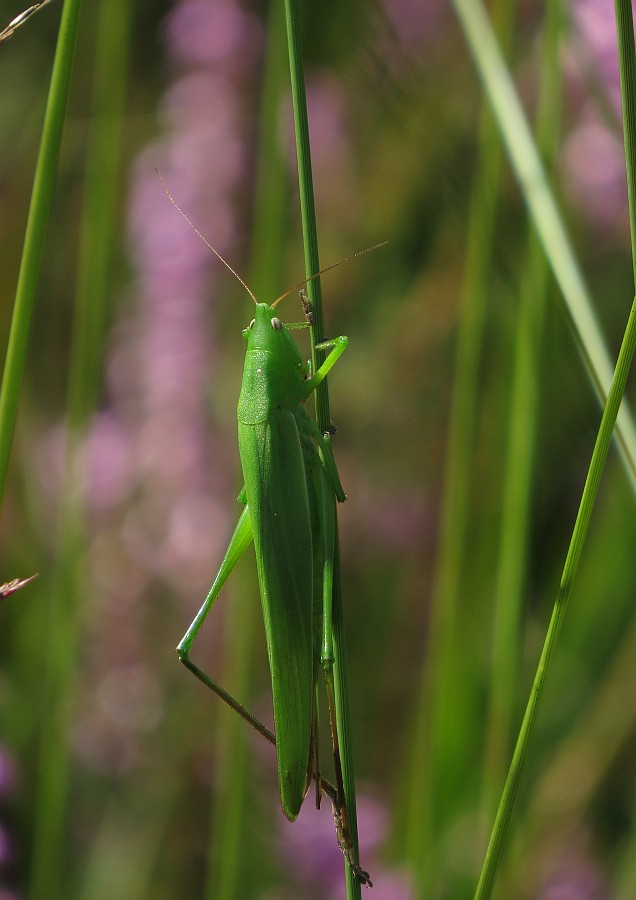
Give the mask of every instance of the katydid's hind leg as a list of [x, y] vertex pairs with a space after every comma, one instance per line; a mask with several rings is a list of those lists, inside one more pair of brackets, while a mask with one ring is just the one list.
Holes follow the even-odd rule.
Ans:
[[336, 518], [334, 498], [328, 474], [322, 466], [317, 470], [316, 482], [321, 528], [324, 539], [323, 593], [323, 628], [321, 660], [325, 680], [336, 783], [336, 797], [332, 799], [332, 805], [337, 837], [340, 848], [356, 878], [362, 883], [371, 887], [372, 883], [368, 872], [361, 868], [358, 859], [358, 855], [353, 843], [345, 798], [343, 774], [340, 754], [333, 672], [334, 657], [332, 620], [334, 563], [336, 534]]
[[252, 528], [247, 505], [239, 519], [214, 582], [200, 610], [177, 647], [177, 653], [180, 660], [195, 676], [241, 716], [270, 742], [275, 743], [274, 734], [237, 701], [220, 685], [190, 659], [191, 648], [210, 610], [214, 604], [222, 588], [252, 540]]
[[177, 653], [181, 661], [187, 665], [191, 648], [210, 610], [214, 604], [221, 590], [243, 554], [253, 539], [251, 522], [248, 507], [246, 506], [239, 519], [214, 582], [201, 608], [177, 647]]
[[[181, 662], [205, 685], [238, 714], [270, 743], [276, 747], [276, 739], [273, 732], [234, 698], [217, 682], [195, 664], [190, 658], [191, 648], [206, 617], [225, 583], [241, 557], [251, 542], [253, 537], [249, 510], [247, 505], [239, 519], [218, 573], [205, 601], [177, 648], [177, 653]], [[315, 779], [318, 790], [328, 795], [332, 803], [336, 802], [338, 791], [332, 784], [321, 776], [318, 768], [314, 773], [312, 756], [308, 780]], [[244, 490], [239, 495], [239, 502], [245, 502], [244, 495]], [[317, 754], [317, 739], [315, 742]]]

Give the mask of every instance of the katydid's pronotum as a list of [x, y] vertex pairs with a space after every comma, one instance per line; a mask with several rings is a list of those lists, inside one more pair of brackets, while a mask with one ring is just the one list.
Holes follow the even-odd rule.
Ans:
[[[333, 681], [333, 643], [331, 622], [336, 503], [346, 500], [331, 449], [330, 433], [322, 434], [304, 406], [306, 400], [328, 373], [348, 345], [346, 336], [323, 342], [316, 349], [331, 351], [313, 375], [288, 330], [312, 325], [311, 308], [303, 291], [301, 295], [306, 322], [285, 326], [276, 314], [276, 304], [306, 281], [291, 288], [270, 305], [258, 302], [251, 290], [187, 218], [167, 190], [168, 196], [201, 238], [242, 283], [256, 304], [254, 319], [243, 332], [247, 347], [238, 411], [239, 451], [245, 484], [237, 499], [245, 505], [218, 573], [205, 602], [177, 648], [180, 660], [203, 682], [276, 746], [281, 806], [289, 821], [295, 820], [313, 778], [318, 806], [322, 790], [331, 799], [339, 844], [350, 867], [361, 883], [371, 886], [369, 874], [360, 867], [351, 839], [341, 771]], [[253, 539], [272, 684], [275, 736], [190, 659], [191, 646], [229, 575]], [[336, 779], [335, 788], [321, 777], [317, 761], [317, 681], [321, 666], [325, 675]]]

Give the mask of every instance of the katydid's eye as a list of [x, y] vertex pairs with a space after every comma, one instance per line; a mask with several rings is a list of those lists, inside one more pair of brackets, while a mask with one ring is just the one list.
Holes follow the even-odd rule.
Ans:
[[249, 322], [248, 330], [252, 330], [255, 324], [255, 319], [252, 319], [250, 323]]
[[282, 326], [281, 320], [276, 317], [271, 318], [271, 325], [274, 330], [281, 330]]

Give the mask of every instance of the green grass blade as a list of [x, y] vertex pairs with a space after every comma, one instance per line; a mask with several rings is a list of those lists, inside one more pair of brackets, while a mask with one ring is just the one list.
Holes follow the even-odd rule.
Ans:
[[[454, 5], [505, 143], [536, 230], [566, 304], [572, 323], [576, 340], [590, 379], [601, 402], [607, 399], [612, 375], [612, 365], [593, 308], [591, 299], [533, 139], [517, 94], [481, 0], [454, 0]], [[636, 433], [631, 415], [624, 404], [618, 415], [616, 433], [617, 442], [633, 488], [636, 489]]]
[[[589, 467], [548, 630], [498, 810], [474, 900], [486, 900], [490, 897], [498, 864], [512, 814], [527, 751], [549, 668], [580, 559], [619, 411], [636, 344], [636, 299], [632, 306]], [[634, 189], [636, 182], [636, 159], [634, 152], [636, 137], [636, 70], [632, 14], [630, 0], [616, 0], [616, 13], [623, 113], [623, 121], [632, 239], [632, 248], [636, 247], [636, 215]], [[636, 256], [634, 270], [636, 279]]]
[[[300, 202], [306, 274], [307, 278], [319, 271], [318, 243], [304, 77], [298, 23], [298, 12], [295, 0], [285, 0], [288, 45], [297, 154]], [[346, 658], [346, 649], [342, 629], [335, 625], [343, 622], [342, 593], [338, 587], [341, 583], [337, 534], [334, 570], [333, 620], [334, 624], [334, 681], [338, 726], [340, 733], [340, 752], [343, 772], [345, 797], [353, 846], [357, 853], [358, 846], [355, 783], [353, 776], [353, 761], [350, 732]], [[314, 316], [314, 326], [311, 330], [312, 358], [312, 371], [316, 371], [324, 355], [314, 348], [324, 337], [320, 278], [314, 278], [306, 285]], [[316, 389], [316, 412], [318, 427], [324, 432], [330, 427], [330, 417], [327, 378]], [[360, 900], [362, 887], [349, 866], [345, 864], [346, 894], [348, 900]]]
[[[406, 855], [414, 867], [419, 895], [426, 898], [445, 875], [436, 847], [436, 838], [442, 834], [447, 808], [446, 798], [442, 796], [448, 785], [456, 784], [458, 760], [462, 755], [461, 745], [466, 738], [456, 726], [465, 717], [458, 713], [458, 706], [466, 695], [466, 680], [460, 676], [462, 661], [457, 651], [457, 610], [466, 553], [466, 538], [470, 513], [471, 476], [473, 471], [475, 432], [479, 406], [479, 371], [481, 367], [487, 296], [492, 278], [493, 244], [500, 188], [503, 153], [499, 136], [490, 110], [485, 104], [481, 113], [478, 158], [481, 163], [476, 173], [471, 193], [467, 239], [467, 263], [461, 301], [451, 404], [451, 417], [443, 491], [439, 546], [433, 580], [429, 650], [422, 677], [408, 783], [406, 835]], [[515, 5], [504, 0], [497, 5], [498, 32], [506, 44], [511, 34]]]
[[625, 0], [615, 0], [619, 68], [623, 109], [623, 126], [629, 209], [629, 214], [634, 282], [636, 286], [636, 65], [632, 11], [631, 4]]
[[[546, 258], [533, 231], [529, 234], [525, 262], [521, 271], [521, 296], [515, 343], [515, 353], [509, 409], [508, 447], [503, 480], [503, 513], [501, 522], [493, 636], [493, 655], [487, 723], [484, 780], [482, 802], [482, 819], [486, 829], [492, 820], [509, 755], [512, 733], [512, 719], [517, 691], [520, 649], [520, 633], [532, 504], [531, 497], [541, 361], [540, 353], [544, 311], [548, 292], [549, 271]], [[562, 74], [559, 51], [565, 18], [563, 2], [554, 2], [548, 5], [537, 123], [537, 141], [543, 160], [550, 162], [556, 154], [560, 118]]]
[[65, 0], [60, 25], [30, 205], [5, 365], [0, 393], [0, 499], [3, 495], [25, 363], [33, 307], [47, 224], [52, 201], [70, 82], [81, 0]]
[[[293, 0], [285, 0], [288, 46], [297, 158], [300, 205], [305, 263], [305, 272], [308, 279], [320, 270], [310, 143], [301, 46], [299, 32], [297, 3]], [[314, 317], [314, 326], [312, 330], [312, 371], [316, 372], [325, 355], [315, 350], [315, 345], [324, 339], [321, 284], [318, 276], [307, 283], [306, 289]], [[330, 424], [328, 389], [326, 380], [316, 389], [316, 417], [321, 431], [326, 430]]]
[[636, 301], [632, 307], [606, 406], [603, 415], [584, 489], [549, 627], [526, 709], [490, 839], [486, 857], [475, 896], [475, 900], [485, 900], [490, 896], [502, 848], [514, 806], [526, 754], [549, 666], [554, 650], [578, 565], [618, 412], [636, 344]]

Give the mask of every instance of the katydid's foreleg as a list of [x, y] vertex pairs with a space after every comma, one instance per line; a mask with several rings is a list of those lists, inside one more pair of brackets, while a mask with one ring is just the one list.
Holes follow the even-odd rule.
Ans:
[[336, 515], [334, 494], [327, 468], [320, 465], [315, 472], [315, 484], [318, 501], [321, 531], [324, 541], [323, 584], [323, 623], [321, 649], [321, 662], [325, 680], [336, 782], [337, 798], [332, 803], [338, 843], [352, 871], [361, 883], [372, 887], [370, 875], [359, 864], [357, 851], [353, 844], [344, 790], [344, 783], [340, 753], [333, 674], [334, 656], [332, 619], [335, 546], [336, 536]]
[[327, 357], [317, 370], [311, 377], [307, 379], [304, 386], [305, 396], [309, 396], [324, 379], [348, 346], [348, 337], [341, 336], [334, 339], [324, 341], [316, 345], [316, 350], [325, 350], [332, 348]]

